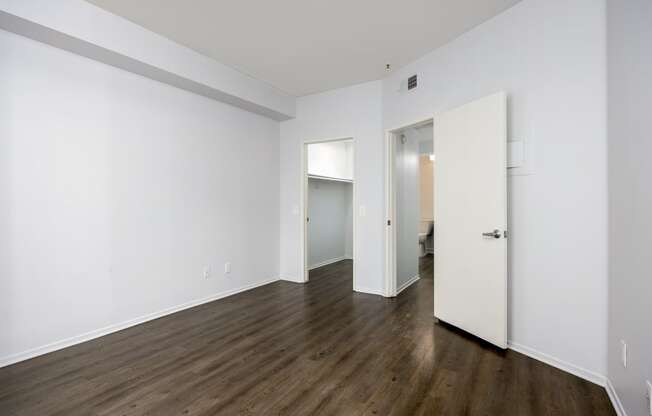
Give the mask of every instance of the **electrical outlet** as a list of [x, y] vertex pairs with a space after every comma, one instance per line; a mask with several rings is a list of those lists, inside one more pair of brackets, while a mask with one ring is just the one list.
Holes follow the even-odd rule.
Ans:
[[203, 270], [203, 277], [206, 279], [210, 278], [211, 274], [211, 267], [209, 266], [205, 266]]
[[627, 366], [627, 345], [625, 341], [623, 340], [621, 340], [621, 354], [622, 364], [625, 369]]
[[647, 392], [647, 399], [649, 410], [650, 415], [652, 415], [652, 381], [651, 383], [648, 379], [646, 382]]
[[230, 262], [226, 262], [224, 265], [224, 272], [225, 274], [229, 274], [231, 271], [231, 264]]

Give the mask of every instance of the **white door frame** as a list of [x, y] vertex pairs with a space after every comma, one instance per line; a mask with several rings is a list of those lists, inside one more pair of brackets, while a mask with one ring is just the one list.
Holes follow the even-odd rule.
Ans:
[[[388, 297], [397, 297], [396, 258], [397, 245], [396, 242], [396, 194], [395, 179], [396, 133], [401, 130], [408, 128], [412, 128], [434, 123], [434, 117], [428, 117], [394, 128], [386, 130], [385, 139], [385, 152], [386, 156], [385, 167], [385, 190], [386, 198], [385, 210], [386, 214], [385, 251], [385, 280], [383, 296]], [[434, 128], [433, 130], [433, 147], [434, 145]], [[434, 204], [433, 206], [433, 216], [434, 214]]]
[[300, 237], [301, 263], [300, 268], [303, 272], [303, 282], [309, 282], [309, 268], [307, 256], [308, 252], [307, 246], [308, 242], [307, 228], [306, 224], [308, 215], [308, 171], [307, 146], [311, 144], [344, 141], [351, 141], [353, 144], [353, 150], [354, 154], [353, 161], [352, 218], [353, 225], [352, 236], [353, 241], [352, 246], [353, 268], [352, 278], [353, 282], [353, 291], [356, 287], [357, 251], [357, 241], [356, 237], [357, 221], [356, 209], [357, 193], [357, 173], [356, 152], [356, 142], [354, 137], [339, 137], [335, 138], [308, 140], [301, 141], [301, 150], [300, 203], [300, 211], [302, 214], [300, 218]]

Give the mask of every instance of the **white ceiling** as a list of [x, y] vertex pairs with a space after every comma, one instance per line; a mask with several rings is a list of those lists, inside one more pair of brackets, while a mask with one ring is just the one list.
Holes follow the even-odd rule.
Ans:
[[285, 92], [299, 96], [382, 78], [386, 75], [385, 64], [390, 63], [396, 69], [440, 46], [513, 5], [520, 0], [190, 0], [86, 0], [109, 11], [256, 78], [267, 82]]

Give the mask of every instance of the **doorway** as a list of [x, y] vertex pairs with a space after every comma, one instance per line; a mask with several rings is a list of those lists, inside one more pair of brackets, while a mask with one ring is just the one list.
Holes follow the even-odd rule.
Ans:
[[388, 251], [388, 270], [385, 296], [390, 297], [396, 296], [422, 278], [433, 279], [432, 265], [434, 250], [433, 168], [434, 158], [433, 119], [428, 119], [390, 131], [387, 136], [388, 162]]
[[326, 140], [307, 141], [302, 144], [302, 200], [303, 205], [302, 236], [302, 252], [304, 282], [309, 282], [311, 277], [328, 275], [330, 268], [348, 269], [352, 274], [352, 291], [355, 286], [355, 238], [356, 220], [352, 210], [355, 205], [356, 188], [355, 183], [354, 138], [338, 138]]
[[415, 214], [417, 187], [415, 181], [418, 163], [419, 130], [433, 131], [425, 141], [431, 141], [433, 150], [433, 205], [432, 209], [434, 256], [433, 279], [434, 305], [433, 316], [502, 348], [507, 348], [507, 217], [506, 176], [507, 96], [503, 91], [438, 114], [434, 117], [388, 131], [386, 135], [386, 210], [387, 214], [386, 249], [385, 296], [394, 297], [420, 278], [418, 274], [411, 277], [417, 266], [418, 228]]

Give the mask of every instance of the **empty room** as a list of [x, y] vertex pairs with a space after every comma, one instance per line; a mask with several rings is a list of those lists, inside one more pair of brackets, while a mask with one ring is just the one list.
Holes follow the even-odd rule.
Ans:
[[332, 415], [652, 416], [652, 275], [651, 166], [652, 142], [647, 124], [652, 103], [652, 0], [248, 0], [0, 0], [0, 416], [155, 415]]

